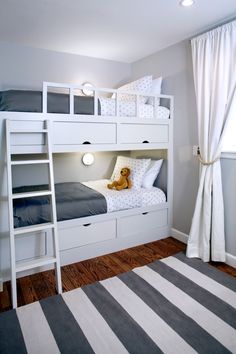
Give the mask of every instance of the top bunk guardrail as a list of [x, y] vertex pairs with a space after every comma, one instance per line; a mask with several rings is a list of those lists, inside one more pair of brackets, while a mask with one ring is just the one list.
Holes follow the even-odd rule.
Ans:
[[[115, 104], [113, 116], [119, 117], [123, 117], [124, 115], [120, 113], [119, 107], [125, 101], [119, 95], [134, 96], [131, 101], [135, 104], [134, 111], [134, 116], [132, 113], [132, 117], [140, 118], [141, 97], [149, 98], [147, 99], [152, 98], [153, 114], [152, 118], [158, 118], [158, 109], [157, 109], [160, 105], [160, 99], [164, 99], [168, 108], [169, 112], [168, 118], [170, 119], [173, 118], [173, 95], [158, 94], [160, 95], [144, 94], [140, 94], [140, 92], [132, 91], [124, 91], [119, 89], [115, 89], [95, 87], [92, 86], [88, 88], [93, 92], [93, 102], [94, 106], [93, 115], [96, 116], [109, 116], [109, 114], [102, 114], [102, 112], [99, 112], [99, 100], [109, 100], [113, 99]], [[49, 89], [60, 90], [67, 90], [69, 93], [69, 115], [75, 115], [74, 108], [74, 99], [76, 95], [76, 90], [82, 90], [88, 87], [85, 85], [79, 85], [59, 83], [49, 82], [43, 82], [43, 91], [42, 110], [43, 114], [48, 113], [48, 97]], [[110, 98], [106, 97], [105, 99], [100, 95], [111, 95], [115, 97]]]

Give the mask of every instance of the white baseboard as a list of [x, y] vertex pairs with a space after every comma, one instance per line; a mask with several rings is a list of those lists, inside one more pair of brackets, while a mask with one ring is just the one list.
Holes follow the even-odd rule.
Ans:
[[186, 244], [187, 244], [188, 236], [188, 235], [174, 228], [171, 228], [171, 236], [180, 241]]
[[[187, 244], [188, 236], [188, 235], [174, 228], [171, 228], [171, 236], [180, 241], [186, 244]], [[236, 268], [236, 256], [233, 255], [229, 253], [226, 253], [226, 259], [225, 263], [235, 268]]]
[[226, 253], [226, 261], [225, 263], [235, 268], [236, 268], [236, 256], [232, 255], [233, 254]]

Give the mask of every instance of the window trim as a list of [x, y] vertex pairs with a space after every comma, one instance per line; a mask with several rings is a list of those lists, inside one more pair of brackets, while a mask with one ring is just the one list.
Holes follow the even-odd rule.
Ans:
[[225, 151], [221, 153], [221, 158], [224, 159], [236, 159], [236, 151]]

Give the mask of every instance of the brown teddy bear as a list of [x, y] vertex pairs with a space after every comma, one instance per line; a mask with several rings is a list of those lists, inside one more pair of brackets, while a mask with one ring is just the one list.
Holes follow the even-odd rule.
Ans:
[[126, 188], [130, 189], [132, 186], [131, 180], [128, 178], [131, 172], [129, 168], [127, 167], [125, 167], [121, 169], [120, 173], [120, 177], [118, 181], [114, 181], [106, 186], [110, 189], [114, 188], [119, 191]]

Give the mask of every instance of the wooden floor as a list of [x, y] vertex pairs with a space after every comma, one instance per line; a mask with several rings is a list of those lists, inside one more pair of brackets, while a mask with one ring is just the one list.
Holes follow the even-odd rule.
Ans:
[[[63, 291], [68, 291], [78, 287], [111, 277], [123, 272], [129, 271], [135, 267], [141, 266], [149, 263], [157, 259], [160, 259], [177, 253], [177, 252], [185, 250], [186, 246], [182, 243], [170, 237], [169, 238], [139, 246], [107, 255], [99, 257], [62, 267], [62, 275]], [[54, 272], [52, 270], [20, 278], [17, 282], [18, 296], [18, 306], [25, 305], [49, 296], [56, 294], [55, 287]], [[11, 308], [10, 291], [10, 281], [4, 284], [4, 291], [0, 293], [0, 313]], [[217, 268], [236, 277], [236, 269], [221, 263], [213, 263]]]

